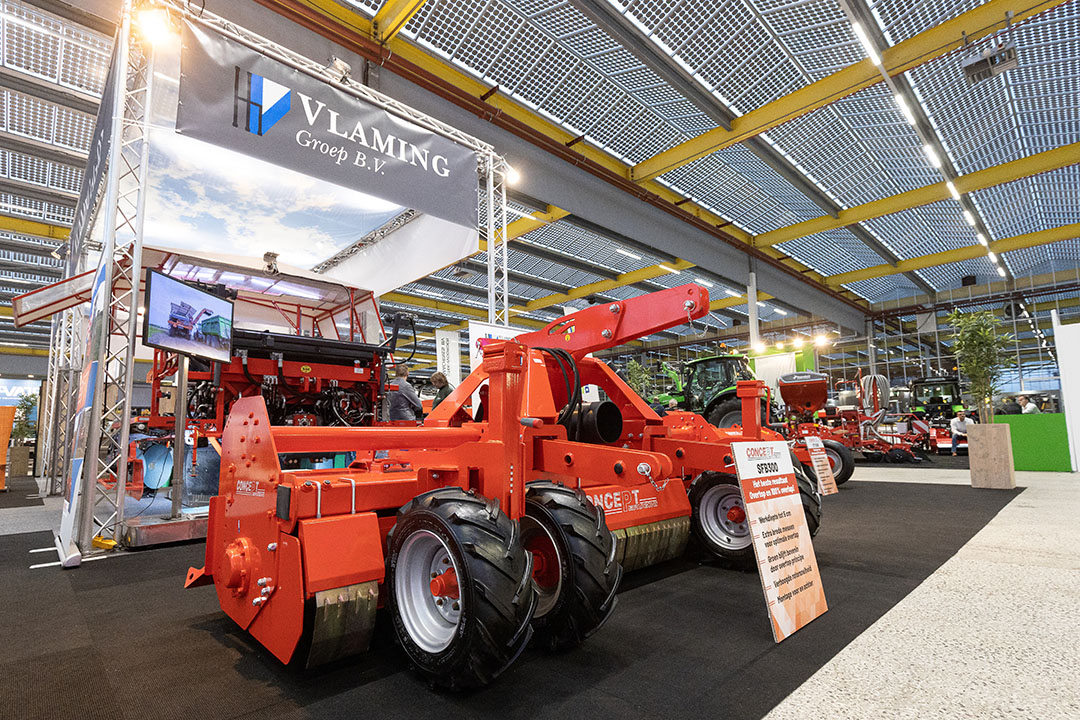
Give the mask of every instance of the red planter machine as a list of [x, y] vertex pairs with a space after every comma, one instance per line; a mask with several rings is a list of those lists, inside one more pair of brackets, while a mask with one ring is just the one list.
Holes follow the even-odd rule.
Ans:
[[[222, 438], [220, 495], [212, 498], [205, 567], [188, 571], [187, 586], [214, 583], [222, 609], [282, 661], [313, 665], [367, 649], [378, 607], [388, 611], [400, 643], [419, 670], [434, 684], [454, 688], [484, 685], [510, 665], [532, 637], [549, 648], [573, 647], [599, 628], [613, 611], [622, 572], [682, 555], [692, 532], [705, 548], [735, 565], [755, 566], [730, 450], [731, 441], [781, 437], [758, 422], [767, 391], [760, 381], [739, 382], [745, 426], [721, 431], [690, 412], [658, 417], [605, 363], [584, 356], [706, 315], [710, 304], [706, 289], [690, 284], [626, 301], [590, 307], [514, 340], [485, 345], [483, 363], [418, 427], [327, 428], [272, 425], [261, 396], [234, 402]], [[287, 471], [281, 463], [290, 456], [333, 451], [356, 453], [347, 469]], [[800, 471], [799, 478], [809, 525], [815, 530], [820, 519], [820, 498]], [[608, 400], [589, 404], [581, 402], [580, 387], [598, 384]], [[471, 413], [469, 397], [483, 388], [481, 404]]]

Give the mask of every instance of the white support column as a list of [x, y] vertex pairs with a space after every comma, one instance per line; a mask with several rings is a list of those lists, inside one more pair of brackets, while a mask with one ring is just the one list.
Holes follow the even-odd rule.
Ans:
[[754, 349], [760, 342], [759, 321], [758, 316], [756, 271], [751, 270], [748, 275], [747, 298], [750, 348]]

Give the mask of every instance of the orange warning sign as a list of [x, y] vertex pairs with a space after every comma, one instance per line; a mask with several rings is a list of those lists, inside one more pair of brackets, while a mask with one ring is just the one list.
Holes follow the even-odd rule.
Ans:
[[780, 642], [822, 614], [828, 609], [788, 447], [784, 441], [731, 443], [738, 477], [753, 541], [754, 550], [771, 621], [774, 640]]

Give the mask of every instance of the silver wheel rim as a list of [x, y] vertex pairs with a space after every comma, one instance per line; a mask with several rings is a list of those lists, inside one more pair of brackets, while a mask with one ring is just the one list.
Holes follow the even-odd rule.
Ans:
[[440, 653], [451, 644], [461, 619], [462, 598], [436, 597], [431, 592], [431, 582], [433, 578], [451, 569], [461, 580], [461, 573], [442, 538], [427, 530], [419, 530], [408, 536], [399, 551], [394, 586], [398, 613], [409, 636], [420, 648], [429, 653]]
[[563, 559], [558, 544], [546, 526], [530, 516], [523, 516], [519, 522], [522, 530], [523, 543], [527, 548], [531, 535], [544, 535], [553, 549], [558, 563], [558, 580], [554, 588], [545, 588], [534, 581], [533, 584], [538, 596], [537, 604], [534, 614], [534, 618], [544, 617], [554, 607], [560, 595], [563, 585], [562, 569]]
[[842, 466], [842, 462], [839, 454], [834, 450], [829, 448], [825, 448], [826, 455], [830, 463], [830, 466], [834, 476], [838, 474]]
[[[707, 490], [702, 496], [699, 506], [699, 516], [702, 528], [710, 541], [727, 550], [740, 550], [749, 546], [751, 541], [750, 531], [745, 516], [745, 509], [738, 488], [728, 485], [717, 485]], [[743, 511], [743, 522], [734, 522], [728, 516], [728, 512], [736, 507]]]

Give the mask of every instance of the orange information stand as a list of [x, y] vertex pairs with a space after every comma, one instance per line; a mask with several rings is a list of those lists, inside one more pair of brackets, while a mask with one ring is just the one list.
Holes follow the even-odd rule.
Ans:
[[787, 444], [783, 441], [762, 441], [758, 442], [735, 442], [731, 445], [761, 580], [771, 622], [774, 640], [780, 642], [825, 612], [827, 607], [815, 554], [805, 516]]
[[10, 441], [16, 409], [14, 406], [0, 406], [0, 490], [6, 491], [7, 461], [8, 446]]

